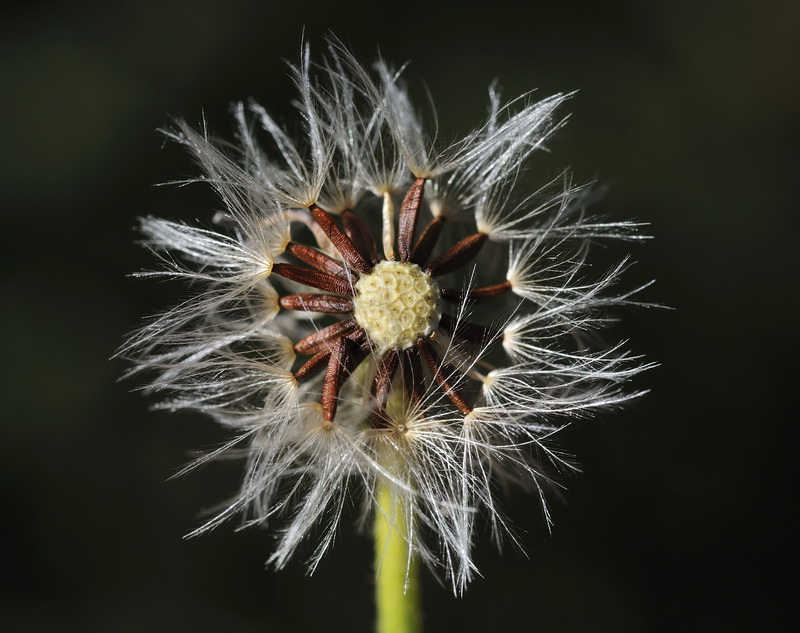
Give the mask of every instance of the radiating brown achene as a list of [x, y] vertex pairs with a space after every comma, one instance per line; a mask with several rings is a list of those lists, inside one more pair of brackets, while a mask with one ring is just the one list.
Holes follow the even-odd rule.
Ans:
[[[335, 294], [300, 293], [281, 297], [279, 303], [283, 309], [312, 311], [330, 314], [352, 314], [357, 293], [354, 282], [360, 275], [369, 274], [378, 262], [377, 242], [367, 224], [350, 209], [341, 213], [344, 229], [340, 228], [333, 216], [314, 203], [309, 208], [312, 216], [339, 252], [341, 261], [311, 247], [291, 242], [285, 251], [311, 268], [281, 262], [273, 267], [273, 272], [288, 279]], [[397, 370], [403, 371], [403, 382], [414, 406], [420, 406], [428, 379], [432, 381], [464, 415], [473, 409], [457, 386], [466, 377], [449, 365], [444, 367], [427, 336], [420, 336], [409, 349], [389, 346], [377, 360], [377, 366], [370, 393], [371, 403], [369, 422], [377, 428], [385, 427], [384, 411]], [[340, 388], [370, 352], [375, 355], [377, 346], [366, 329], [352, 317], [325, 327], [295, 343], [294, 348], [299, 355], [313, 355], [294, 374], [297, 380], [305, 380], [327, 365], [321, 395], [323, 417], [327, 422], [335, 419]], [[418, 178], [410, 186], [404, 198], [398, 220], [397, 249], [402, 261], [420, 265], [428, 276], [447, 274], [464, 266], [478, 254], [489, 236], [479, 232], [462, 239], [445, 252], [429, 261], [444, 224], [444, 217], [432, 218], [414, 245], [414, 234], [423, 199], [425, 178]], [[487, 344], [495, 342], [497, 336], [488, 328], [443, 313], [440, 325], [444, 331], [462, 338], [477, 338]], [[494, 286], [468, 290], [440, 289], [442, 298], [448, 301], [484, 302], [502, 296], [511, 287], [507, 281]], [[401, 314], [388, 314], [386, 319], [406, 319]], [[420, 358], [424, 359], [425, 374]]]

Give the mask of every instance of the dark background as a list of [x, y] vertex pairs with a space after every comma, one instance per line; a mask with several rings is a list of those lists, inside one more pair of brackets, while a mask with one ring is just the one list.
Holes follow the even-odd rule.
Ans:
[[0, 182], [2, 186], [2, 360], [0, 629], [4, 631], [235, 632], [370, 631], [372, 619], [369, 542], [345, 521], [338, 544], [313, 578], [306, 578], [300, 561], [281, 573], [263, 569], [273, 541], [266, 531], [235, 532], [233, 523], [197, 540], [181, 540], [198, 522], [198, 513], [235, 490], [240, 474], [236, 463], [216, 465], [168, 482], [191, 453], [224, 440], [224, 433], [204, 418], [149, 412], [147, 401], [116, 380], [125, 364], [107, 360], [139, 319], [171, 303], [173, 287], [125, 277], [152, 262], [134, 243], [134, 219], [141, 214], [205, 221], [218, 204], [203, 187], [153, 187], [157, 183], [196, 173], [188, 157], [155, 133], [173, 114], [197, 123], [204, 112], [213, 131], [230, 136], [229, 103], [252, 96], [280, 117], [289, 117], [292, 92], [284, 60], [297, 60], [302, 29], [317, 52], [330, 29], [369, 61], [378, 50], [395, 63], [412, 60], [406, 76], [419, 98], [427, 85], [438, 105], [443, 133], [466, 132], [485, 114], [487, 85], [497, 77], [507, 99], [536, 87], [540, 96], [581, 89], [566, 107], [572, 119], [536, 165], [542, 181], [570, 164], [580, 182], [596, 178], [612, 186], [599, 210], [651, 223], [652, 242], [633, 248], [638, 264], [626, 278], [630, 285], [658, 278], [642, 298], [675, 310], [630, 310], [612, 334], [660, 365], [637, 383], [653, 392], [623, 413], [575, 425], [561, 440], [582, 462], [585, 473], [569, 482], [566, 503], [554, 502], [555, 530], [548, 534], [535, 498], [517, 494], [506, 504], [527, 548], [527, 558], [480, 540], [476, 554], [483, 575], [459, 601], [428, 577], [424, 596], [428, 631], [642, 632], [783, 630], [789, 615], [791, 560], [797, 533], [788, 522], [796, 497], [791, 415], [798, 318], [796, 257], [800, 126], [800, 4], [791, 0], [752, 2], [539, 2], [441, 3], [188, 1], [28, 2], [3, 10], [0, 29]]

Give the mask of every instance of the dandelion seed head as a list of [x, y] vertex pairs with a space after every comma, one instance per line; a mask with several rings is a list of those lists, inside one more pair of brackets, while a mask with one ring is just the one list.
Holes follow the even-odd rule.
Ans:
[[612, 293], [627, 264], [624, 260], [599, 277], [589, 275], [584, 264], [594, 241], [631, 238], [635, 224], [592, 219], [587, 210], [587, 195], [569, 176], [526, 190], [532, 158], [565, 122], [555, 114], [569, 95], [556, 95], [535, 103], [528, 94], [503, 106], [498, 91], [491, 89], [488, 119], [455, 143], [443, 144], [419, 116], [399, 74], [380, 61], [371, 72], [335, 42], [317, 65], [307, 51], [293, 71], [303, 134], [295, 139], [257, 103], [234, 106], [237, 145], [218, 141], [181, 122], [166, 135], [187, 148], [204, 171], [197, 181], [212, 185], [225, 207], [210, 229], [153, 218], [141, 220], [144, 243], [159, 257], [161, 268], [144, 274], [187, 281], [191, 296], [135, 332], [119, 352], [135, 362], [131, 374], [151, 373], [146, 393], [169, 394], [159, 407], [200, 411], [240, 435], [201, 461], [243, 449], [246, 473], [241, 488], [224, 510], [195, 531], [200, 534], [239, 514], [246, 525], [273, 526], [278, 538], [270, 563], [282, 568], [317, 527], [322, 533], [308, 565], [313, 571], [329, 546], [344, 512], [360, 496], [365, 516], [373, 513], [378, 481], [388, 485], [406, 512], [410, 548], [434, 570], [443, 569], [458, 594], [477, 571], [472, 558], [477, 521], [483, 516], [498, 538], [509, 531], [497, 497], [498, 479], [524, 484], [545, 498], [551, 471], [570, 463], [550, 445], [553, 437], [569, 420], [618, 406], [637, 395], [626, 383], [647, 366], [617, 343], [606, 347], [596, 334], [612, 308], [631, 304], [631, 292]]

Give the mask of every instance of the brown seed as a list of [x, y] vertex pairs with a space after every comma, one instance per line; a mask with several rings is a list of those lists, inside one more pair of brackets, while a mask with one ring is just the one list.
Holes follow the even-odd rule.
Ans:
[[345, 265], [333, 258], [318, 250], [306, 245], [290, 242], [287, 246], [286, 251], [304, 263], [316, 269], [342, 278], [346, 280], [357, 277], [357, 273], [348, 270]]
[[333, 421], [338, 405], [338, 396], [340, 388], [346, 377], [345, 371], [348, 363], [348, 357], [350, 352], [348, 339], [340, 338], [334, 342], [330, 356], [324, 380], [321, 399], [321, 403], [323, 411], [323, 419], [328, 422]]
[[294, 373], [294, 377], [298, 380], [301, 380], [311, 375], [323, 367], [328, 361], [331, 354], [331, 350], [325, 350], [319, 352], [306, 362]]
[[442, 297], [447, 301], [453, 303], [484, 303], [503, 295], [511, 289], [511, 283], [506, 281], [499, 284], [466, 290], [462, 289], [455, 289], [441, 288], [440, 291]]
[[385, 410], [389, 395], [392, 379], [399, 365], [400, 352], [395, 348], [389, 350], [384, 356], [376, 372], [371, 391], [371, 401], [372, 411], [370, 415], [370, 421], [374, 428], [383, 428], [387, 425], [384, 416]]
[[372, 269], [372, 264], [361, 255], [345, 232], [338, 226], [332, 216], [315, 204], [312, 204], [309, 209], [316, 222], [320, 226], [347, 263], [352, 268], [362, 273], [369, 273]]
[[433, 260], [427, 267], [427, 272], [433, 276], [442, 275], [453, 271], [464, 265], [476, 255], [480, 251], [488, 236], [484, 233], [478, 232], [462, 239], [444, 253]]
[[428, 260], [437, 242], [446, 219], [444, 216], [437, 216], [432, 219], [425, 228], [415, 244], [411, 257], [411, 261], [421, 266]]
[[333, 295], [329, 295], [309, 293], [302, 293], [281, 297], [279, 301], [281, 307], [291, 310], [309, 311], [336, 314], [350, 313], [354, 310], [353, 302], [349, 299]]
[[354, 292], [351, 283], [341, 278], [331, 274], [296, 265], [281, 263], [277, 263], [273, 265], [272, 272], [278, 275], [305, 285], [344, 296], [353, 296]]
[[451, 377], [456, 371], [447, 365], [447, 377], [442, 371], [442, 366], [437, 354], [428, 341], [421, 337], [417, 342], [417, 347], [429, 370], [440, 388], [448, 397], [455, 406], [465, 415], [469, 414], [472, 410], [464, 398], [454, 384]]
[[378, 255], [376, 242], [373, 233], [363, 219], [350, 210], [345, 210], [341, 215], [345, 231], [361, 255], [362, 255], [374, 265], [380, 261]]
[[398, 248], [402, 262], [410, 261], [413, 239], [424, 192], [425, 178], [417, 178], [407, 192], [402, 203], [399, 215], [398, 226]]
[[370, 349], [369, 340], [356, 340], [345, 336], [336, 340], [333, 345], [323, 384], [321, 400], [324, 421], [330, 422], [334, 420], [338, 406], [338, 397], [341, 386], [349, 376], [366, 357]]
[[324, 349], [329, 350], [334, 340], [344, 336], [352, 334], [365, 333], [358, 325], [355, 319], [347, 319], [333, 324], [315, 332], [305, 337], [294, 345], [294, 350], [297, 354], [306, 355], [314, 354]]

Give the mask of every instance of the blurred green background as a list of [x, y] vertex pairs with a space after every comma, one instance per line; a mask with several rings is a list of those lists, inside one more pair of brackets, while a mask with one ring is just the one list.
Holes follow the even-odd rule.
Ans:
[[0, 483], [3, 501], [0, 627], [3, 631], [244, 632], [369, 631], [371, 626], [370, 545], [346, 521], [335, 549], [310, 580], [299, 561], [282, 573], [263, 569], [273, 541], [266, 531], [235, 532], [233, 523], [197, 540], [181, 540], [198, 522], [198, 513], [235, 490], [240, 474], [236, 463], [217, 464], [168, 482], [192, 452], [223, 441], [224, 433], [204, 418], [148, 412], [148, 401], [117, 380], [125, 365], [107, 359], [140, 318], [172, 303], [174, 287], [125, 277], [152, 262], [134, 242], [134, 220], [141, 214], [205, 221], [219, 204], [203, 187], [153, 187], [158, 183], [196, 173], [189, 159], [155, 132], [175, 115], [197, 123], [204, 113], [213, 131], [230, 135], [229, 103], [252, 96], [280, 117], [291, 117], [285, 60], [297, 60], [302, 32], [319, 52], [330, 29], [369, 61], [378, 51], [396, 64], [411, 60], [406, 77], [419, 96], [431, 90], [444, 134], [468, 131], [486, 112], [486, 86], [497, 77], [507, 99], [536, 87], [540, 96], [580, 89], [567, 107], [572, 117], [535, 168], [542, 181], [571, 164], [579, 181], [598, 179], [612, 186], [599, 210], [651, 223], [652, 242], [633, 248], [638, 264], [627, 277], [630, 285], [658, 278], [641, 298], [670, 305], [675, 311], [631, 310], [611, 333], [661, 365], [637, 383], [653, 392], [623, 413], [576, 425], [565, 433], [561, 443], [577, 454], [585, 473], [567, 482], [566, 503], [554, 501], [555, 530], [548, 534], [535, 498], [517, 494], [507, 504], [528, 554], [497, 553], [484, 534], [478, 547], [479, 578], [459, 601], [428, 577], [424, 595], [428, 631], [643, 632], [780, 630], [790, 614], [789, 557], [797, 532], [789, 522], [796, 499], [791, 416], [797, 347], [797, 213], [800, 200], [800, 3], [790, 0], [751, 2], [533, 2], [447, 3], [180, 1], [17, 2], [3, 9], [0, 30], [0, 199], [2, 203], [2, 425], [0, 429]]

